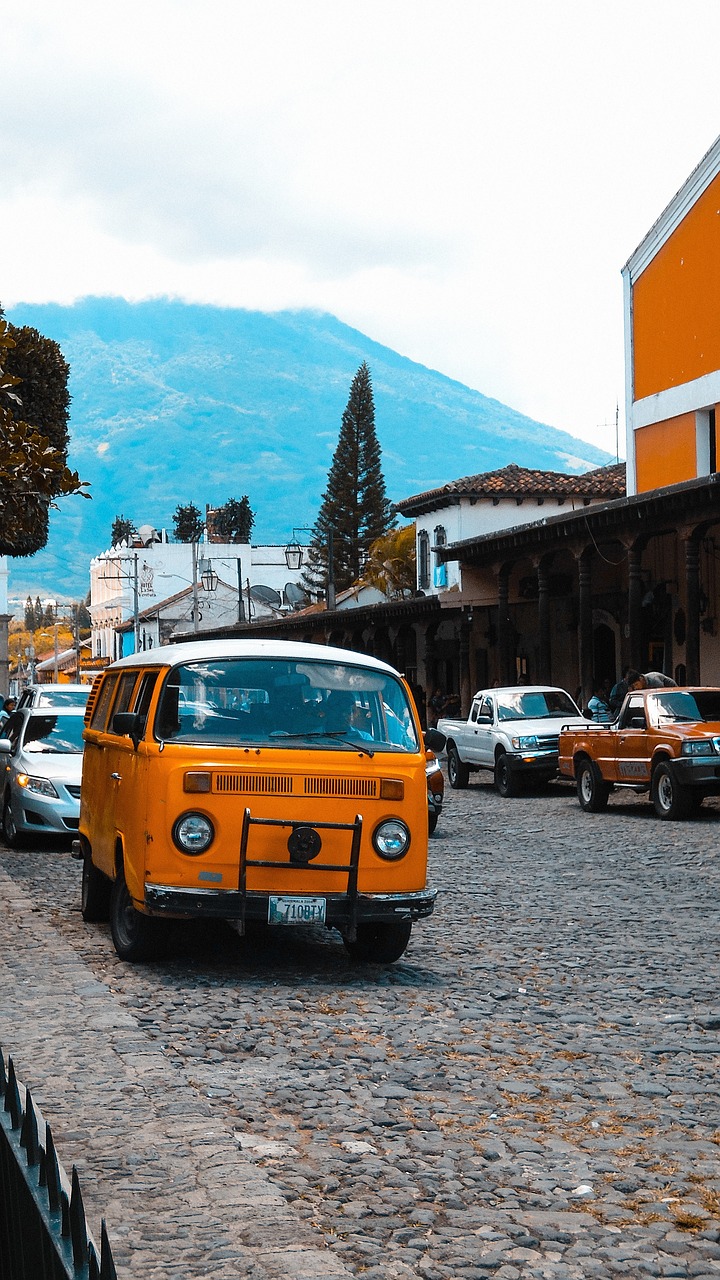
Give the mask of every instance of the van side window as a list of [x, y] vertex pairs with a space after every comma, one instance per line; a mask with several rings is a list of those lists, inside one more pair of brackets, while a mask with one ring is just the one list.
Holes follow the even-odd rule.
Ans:
[[118, 674], [108, 675], [101, 687], [97, 700], [93, 709], [89, 727], [100, 731], [104, 730], [107, 722], [109, 710], [118, 679]]
[[158, 671], [150, 671], [143, 674], [137, 691], [135, 697], [134, 704], [131, 709], [137, 714], [147, 717], [154, 689], [157, 682], [158, 675]]
[[127, 711], [130, 705], [138, 674], [137, 671], [123, 672], [120, 677], [117, 695], [113, 707], [113, 715], [116, 713]]

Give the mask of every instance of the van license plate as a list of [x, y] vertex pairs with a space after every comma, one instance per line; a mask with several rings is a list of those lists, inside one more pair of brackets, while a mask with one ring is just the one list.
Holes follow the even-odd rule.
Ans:
[[268, 923], [275, 924], [307, 924], [324, 923], [326, 916], [326, 899], [319, 897], [295, 897], [270, 895], [268, 906]]

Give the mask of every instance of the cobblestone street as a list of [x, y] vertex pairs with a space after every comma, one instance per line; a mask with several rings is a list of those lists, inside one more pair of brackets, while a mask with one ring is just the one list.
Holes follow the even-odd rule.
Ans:
[[225, 1277], [386, 1280], [625, 1276], [720, 1277], [720, 952], [718, 936], [720, 801], [706, 802], [698, 821], [662, 823], [643, 797], [613, 796], [606, 814], [583, 814], [571, 787], [556, 782], [543, 793], [502, 801], [484, 777], [449, 795], [431, 850], [431, 880], [440, 891], [435, 916], [416, 926], [404, 960], [387, 968], [351, 965], [336, 934], [259, 930], [242, 940], [226, 926], [181, 930], [169, 959], [135, 968], [116, 959], [107, 927], [83, 924], [79, 909], [81, 867], [57, 846], [20, 852], [1, 848], [0, 1044], [52, 1125], [62, 1163], [78, 1165], [91, 1228], [105, 1215], [120, 1279]]

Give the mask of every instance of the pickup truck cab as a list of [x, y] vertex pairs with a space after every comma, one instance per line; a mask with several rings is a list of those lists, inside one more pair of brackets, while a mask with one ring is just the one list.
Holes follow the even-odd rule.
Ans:
[[512, 686], [482, 690], [475, 694], [467, 721], [440, 719], [437, 727], [446, 737], [448, 780], [454, 789], [467, 787], [470, 773], [483, 769], [493, 770], [495, 786], [502, 797], [517, 795], [525, 782], [543, 785], [556, 776], [558, 768], [558, 739], [561, 727], [570, 723], [584, 726], [587, 722], [565, 689], [537, 684], [533, 686]]
[[720, 688], [670, 688], [629, 692], [615, 724], [565, 728], [559, 738], [559, 767], [561, 775], [576, 780], [579, 803], [587, 812], [603, 811], [614, 788], [629, 788], [637, 792], [648, 792], [657, 815], [664, 819], [679, 819], [697, 811], [706, 796], [720, 794]]

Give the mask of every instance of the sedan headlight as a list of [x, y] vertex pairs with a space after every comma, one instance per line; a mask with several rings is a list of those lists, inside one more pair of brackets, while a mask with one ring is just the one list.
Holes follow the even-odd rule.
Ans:
[[712, 741], [706, 740], [692, 740], [682, 743], [681, 754], [695, 756], [703, 756], [714, 755], [715, 751]]
[[398, 819], [389, 819], [380, 823], [373, 833], [372, 842], [377, 854], [387, 860], [396, 860], [404, 856], [410, 847], [410, 833], [405, 823]]
[[172, 835], [176, 846], [184, 853], [190, 855], [199, 855], [206, 851], [214, 839], [215, 831], [212, 823], [209, 818], [200, 813], [188, 812], [180, 816], [174, 825]]
[[17, 775], [16, 780], [19, 787], [26, 789], [30, 792], [52, 798], [58, 798], [58, 792], [50, 781], [44, 778], [21, 773]]
[[535, 750], [539, 748], [539, 742], [536, 735], [529, 735], [512, 738], [513, 749], [523, 751]]

